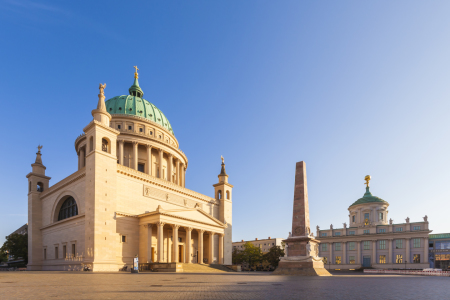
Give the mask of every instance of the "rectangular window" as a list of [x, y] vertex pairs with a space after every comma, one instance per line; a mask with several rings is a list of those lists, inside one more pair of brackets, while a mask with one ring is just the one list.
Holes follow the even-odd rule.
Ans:
[[386, 255], [380, 255], [379, 258], [379, 263], [381, 264], [385, 264], [386, 262]]
[[382, 250], [386, 249], [386, 240], [380, 240], [379, 243], [379, 249]]
[[355, 215], [353, 215], [352, 218], [352, 222], [355, 223]]
[[403, 240], [396, 240], [396, 249], [402, 249], [403, 247]]
[[342, 234], [339, 232], [335, 232], [335, 236], [340, 236]]
[[415, 226], [414, 225], [413, 230], [419, 230], [422, 228], [419, 226]]
[[119, 125], [116, 127], [120, 130], [121, 129], [121, 125]]
[[143, 128], [139, 128], [139, 132], [143, 132]]
[[365, 213], [364, 215], [364, 219], [369, 219], [369, 213]]
[[178, 242], [182, 243], [180, 242], [182, 242], [182, 238], [180, 236], [178, 239]]
[[349, 250], [355, 250], [355, 242], [349, 242]]
[[382, 221], [383, 219], [383, 213], [381, 212], [379, 212], [379, 220]]
[[59, 258], [58, 247], [55, 247], [55, 259], [58, 259]]
[[349, 235], [355, 235], [355, 231], [349, 231]]
[[336, 264], [341, 264], [341, 256], [336, 256], [335, 260]]
[[74, 244], [72, 244], [72, 257], [76, 257], [76, 245]]
[[145, 172], [145, 164], [138, 164], [138, 171], [141, 172]]
[[370, 234], [370, 230], [364, 230], [364, 234]]
[[350, 264], [355, 264], [355, 256], [349, 256], [349, 260]]
[[403, 231], [403, 228], [401, 227], [397, 227], [399, 228], [396, 228], [397, 233], [398, 232]]
[[420, 263], [420, 254], [414, 254], [413, 258], [413, 262], [416, 263]]
[[126, 236], [124, 235], [122, 235], [121, 239], [122, 243], [125, 243], [126, 241]]
[[419, 248], [421, 247], [420, 238], [414, 238], [413, 241], [413, 247], [415, 248]]
[[132, 126], [128, 126], [128, 130], [132, 130]]
[[397, 254], [396, 257], [396, 263], [401, 264], [399, 263], [403, 263], [402, 255], [401, 254]]
[[386, 233], [386, 229], [379, 229], [379, 233]]
[[341, 243], [335, 243], [335, 250], [337, 251], [341, 251]]
[[66, 259], [67, 257], [67, 252], [66, 245], [63, 245], [63, 258]]
[[366, 250], [370, 250], [370, 241], [364, 241], [363, 244], [363, 249]]
[[327, 251], [327, 244], [321, 244], [321, 250], [323, 251]]
[[48, 259], [47, 258], [46, 248], [44, 248], [44, 260]]
[[323, 237], [327, 236], [327, 233], [322, 233], [321, 236], [325, 236]]

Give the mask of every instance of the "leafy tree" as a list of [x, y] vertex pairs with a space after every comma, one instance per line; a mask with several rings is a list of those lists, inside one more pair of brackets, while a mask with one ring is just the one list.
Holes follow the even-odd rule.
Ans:
[[284, 249], [283, 249], [279, 246], [274, 246], [269, 249], [269, 252], [265, 253], [263, 257], [263, 259], [269, 262], [272, 266], [276, 268], [277, 267], [281, 257], [283, 257], [285, 254]]
[[6, 241], [0, 249], [0, 253], [4, 254], [8, 253], [11, 255], [13, 255], [14, 259], [23, 258], [27, 264], [28, 260], [28, 235], [26, 234], [24, 235], [15, 233], [10, 235], [6, 237]]
[[7, 257], [7, 253], [2, 251], [1, 249], [0, 252], [0, 263], [2, 262], [6, 262], [8, 260]]
[[232, 260], [233, 264], [239, 264], [246, 263], [252, 266], [256, 264], [261, 263], [263, 258], [262, 253], [260, 248], [255, 246], [250, 242], [246, 242], [243, 246], [243, 250], [234, 249], [232, 255]]

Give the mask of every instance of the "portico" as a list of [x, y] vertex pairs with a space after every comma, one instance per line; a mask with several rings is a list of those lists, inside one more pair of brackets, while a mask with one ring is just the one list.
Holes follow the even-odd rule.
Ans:
[[195, 208], [190, 210], [164, 210], [159, 205], [156, 211], [136, 216], [139, 220], [139, 259], [140, 263], [192, 263], [223, 264], [223, 241], [224, 231], [227, 226], [223, 223], [199, 209]]

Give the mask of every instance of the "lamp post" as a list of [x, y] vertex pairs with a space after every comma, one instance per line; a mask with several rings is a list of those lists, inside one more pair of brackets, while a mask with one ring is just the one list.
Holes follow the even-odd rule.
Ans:
[[405, 260], [405, 270], [406, 272], [406, 268], [407, 260]]

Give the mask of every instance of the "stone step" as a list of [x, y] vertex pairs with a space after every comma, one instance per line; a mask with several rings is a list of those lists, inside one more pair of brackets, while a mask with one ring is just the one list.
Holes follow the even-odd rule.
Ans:
[[183, 272], [188, 273], [218, 273], [235, 272], [225, 266], [217, 264], [191, 264], [183, 263], [182, 266]]

